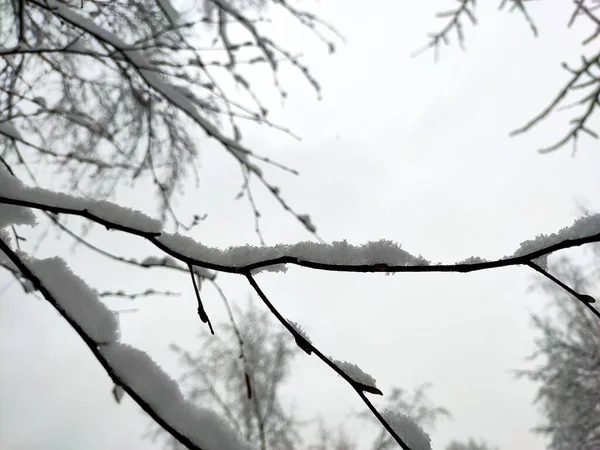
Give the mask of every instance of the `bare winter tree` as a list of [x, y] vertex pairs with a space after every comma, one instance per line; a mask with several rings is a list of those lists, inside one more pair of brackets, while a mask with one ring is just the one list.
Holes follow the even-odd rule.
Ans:
[[[572, 12], [569, 17], [565, 17], [565, 25], [571, 29], [577, 22], [591, 28], [590, 34], [582, 43], [582, 53], [578, 63], [573, 62], [569, 63], [564, 62], [562, 66], [570, 75], [569, 81], [559, 89], [557, 94], [542, 111], [521, 127], [511, 132], [513, 136], [527, 132], [551, 114], [557, 114], [566, 109], [575, 109], [580, 112], [569, 120], [566, 133], [555, 143], [542, 147], [539, 151], [543, 153], [552, 152], [572, 142], [574, 152], [576, 152], [578, 139], [583, 136], [599, 139], [599, 130], [593, 128], [593, 118], [600, 110], [600, 52], [598, 43], [600, 39], [600, 0], [574, 0]], [[457, 0], [454, 8], [438, 13], [438, 17], [444, 21], [444, 26], [438, 31], [429, 34], [429, 42], [417, 54], [432, 48], [437, 61], [441, 44], [449, 45], [453, 36], [461, 47], [465, 49], [465, 39], [464, 24], [469, 22], [472, 26], [477, 24], [476, 0]], [[516, 12], [521, 15], [535, 38], [544, 32], [538, 29], [535, 22], [535, 13], [529, 10], [540, 4], [543, 9], [548, 2], [530, 2], [526, 0], [501, 0], [498, 7], [502, 11]]]
[[[177, 353], [185, 370], [180, 381], [191, 401], [200, 405], [208, 403], [238, 431], [246, 440], [262, 450], [298, 450], [302, 441], [300, 431], [301, 423], [294, 416], [290, 406], [285, 404], [281, 397], [281, 389], [290, 375], [291, 362], [297, 353], [297, 348], [266, 310], [260, 310], [251, 296], [243, 310], [235, 303], [230, 311], [230, 321], [218, 327], [216, 335], [211, 336], [201, 333], [202, 346], [193, 351], [188, 351], [175, 344], [170, 347]], [[169, 448], [183, 448], [172, 436], [169, 440]]]
[[[531, 360], [539, 362], [538, 367], [520, 372], [518, 374], [540, 384], [536, 399], [540, 406], [547, 421], [535, 430], [550, 438], [550, 448], [554, 450], [592, 450], [600, 447], [600, 321], [585, 309], [575, 307], [563, 293], [555, 288], [556, 284], [546, 281], [538, 286], [553, 299], [552, 306], [553, 310], [544, 315], [533, 315], [533, 323], [540, 336], [536, 341], [537, 351], [531, 356]], [[564, 259], [552, 265], [553, 272], [579, 292], [598, 293], [600, 288], [600, 277], [586, 277], [584, 270], [568, 260]]]

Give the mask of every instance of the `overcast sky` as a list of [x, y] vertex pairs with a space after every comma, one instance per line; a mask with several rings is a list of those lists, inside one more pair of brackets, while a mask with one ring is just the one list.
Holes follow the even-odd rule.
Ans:
[[[578, 62], [580, 41], [588, 35], [586, 27], [567, 32], [564, 26], [571, 8], [569, 2], [548, 1], [530, 5], [542, 35], [536, 41], [520, 15], [497, 12], [494, 4], [479, 11], [480, 27], [467, 27], [467, 53], [454, 46], [443, 49], [439, 63], [434, 65], [431, 52], [414, 59], [410, 54], [425, 42], [426, 33], [440, 27], [433, 14], [456, 4], [449, 1], [416, 2], [409, 10], [398, 1], [320, 2], [318, 11], [345, 35], [348, 41], [332, 57], [303, 31], [294, 37], [288, 22], [277, 23], [288, 44], [305, 48], [308, 64], [321, 83], [324, 97], [320, 102], [296, 73], [283, 73], [289, 96], [284, 105], [268, 89], [268, 76], [263, 87], [273, 118], [302, 137], [301, 143], [267, 128], [246, 130], [247, 143], [258, 152], [300, 170], [299, 178], [270, 168], [264, 172], [281, 187], [283, 197], [301, 213], [309, 213], [325, 241], [345, 239], [355, 244], [382, 238], [397, 241], [410, 252], [434, 261], [455, 262], [473, 255], [494, 259], [514, 252], [521, 241], [567, 226], [586, 209], [600, 213], [600, 154], [598, 141], [583, 139], [574, 158], [569, 147], [545, 156], [535, 150], [556, 141], [566, 129], [567, 116], [552, 117], [528, 135], [509, 139], [507, 134], [540, 111], [568, 78], [560, 68], [561, 61]], [[441, 423], [432, 434], [434, 449], [441, 449], [450, 439], [483, 438], [502, 449], [544, 449], [544, 440], [528, 431], [542, 419], [531, 404], [535, 385], [513, 378], [512, 370], [526, 367], [525, 357], [534, 349], [529, 312], [541, 310], [547, 299], [527, 290], [535, 278], [528, 268], [515, 267], [466, 275], [438, 274], [338, 274], [291, 267], [286, 274], [260, 274], [259, 282], [284, 315], [302, 324], [319, 348], [336, 358], [352, 361], [374, 376], [385, 394], [393, 385], [408, 389], [431, 381], [430, 399], [452, 410], [454, 420]], [[161, 448], [142, 438], [149, 421], [129, 398], [119, 406], [112, 400], [110, 379], [69, 326], [44, 301], [23, 294], [17, 282], [4, 289], [11, 277], [0, 271], [0, 448], [13, 450], [40, 449], [134, 450]], [[181, 297], [106, 301], [113, 309], [138, 308], [120, 316], [124, 340], [144, 349], [176, 377], [179, 369], [167, 347], [171, 341], [193, 349], [199, 326], [193, 292], [186, 275], [118, 266], [80, 249], [70, 254], [67, 240], [47, 240], [39, 256], [63, 255], [83, 278], [98, 289], [139, 291], [149, 288], [182, 292]], [[184, 215], [208, 213], [208, 219], [191, 233], [201, 243], [222, 247], [257, 242], [251, 210], [245, 200], [232, 200], [242, 184], [237, 166], [218, 146], [208, 142], [201, 156], [201, 182], [176, 203]], [[314, 358], [300, 354], [286, 396], [305, 418], [321, 414], [332, 425], [347, 421], [347, 414], [365, 408], [351, 388]], [[267, 244], [307, 240], [311, 236], [257, 185], [254, 191], [263, 216], [262, 227]], [[109, 250], [132, 256], [158, 254], [148, 245], [130, 237], [95, 229], [89, 236]], [[219, 275], [221, 286], [233, 301], [244, 302], [250, 290], [241, 277]], [[225, 316], [217, 294], [206, 286], [206, 308], [215, 319]], [[120, 196], [122, 204], [148, 208], [142, 190]], [[598, 130], [598, 115], [591, 128]]]

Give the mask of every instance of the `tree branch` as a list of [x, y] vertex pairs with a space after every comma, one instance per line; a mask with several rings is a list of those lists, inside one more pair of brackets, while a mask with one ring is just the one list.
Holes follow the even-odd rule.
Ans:
[[161, 426], [187, 448], [191, 450], [203, 450], [196, 445], [186, 436], [182, 434], [171, 424], [166, 421], [151, 405], [123, 380], [118, 377], [115, 372], [109, 361], [105, 358], [100, 349], [104, 344], [96, 342], [91, 338], [75, 320], [71, 318], [52, 294], [42, 283], [40, 279], [35, 275], [22, 258], [17, 255], [1, 238], [0, 241], [0, 251], [4, 253], [19, 270], [23, 276], [30, 280], [33, 285], [69, 324], [81, 338], [115, 384], [122, 387], [141, 408]]

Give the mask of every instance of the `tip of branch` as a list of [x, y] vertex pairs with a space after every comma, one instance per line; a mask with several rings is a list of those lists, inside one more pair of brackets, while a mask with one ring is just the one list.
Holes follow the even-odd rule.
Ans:
[[596, 302], [595, 298], [589, 295], [585, 294], [579, 294], [579, 300], [584, 302], [587, 303], [594, 303]]
[[383, 394], [381, 390], [380, 390], [376, 387], [357, 382], [355, 382], [355, 383], [360, 390], [377, 395], [379, 395], [383, 396]]

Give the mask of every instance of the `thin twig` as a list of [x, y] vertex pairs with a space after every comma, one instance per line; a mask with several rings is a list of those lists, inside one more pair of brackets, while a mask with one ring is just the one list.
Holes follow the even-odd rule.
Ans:
[[553, 282], [572, 295], [578, 300], [596, 316], [600, 319], [600, 312], [590, 304], [597, 302], [594, 298], [589, 295], [579, 293], [569, 286], [549, 273], [538, 265], [532, 261], [528, 261], [527, 265], [537, 272], [541, 274]]

